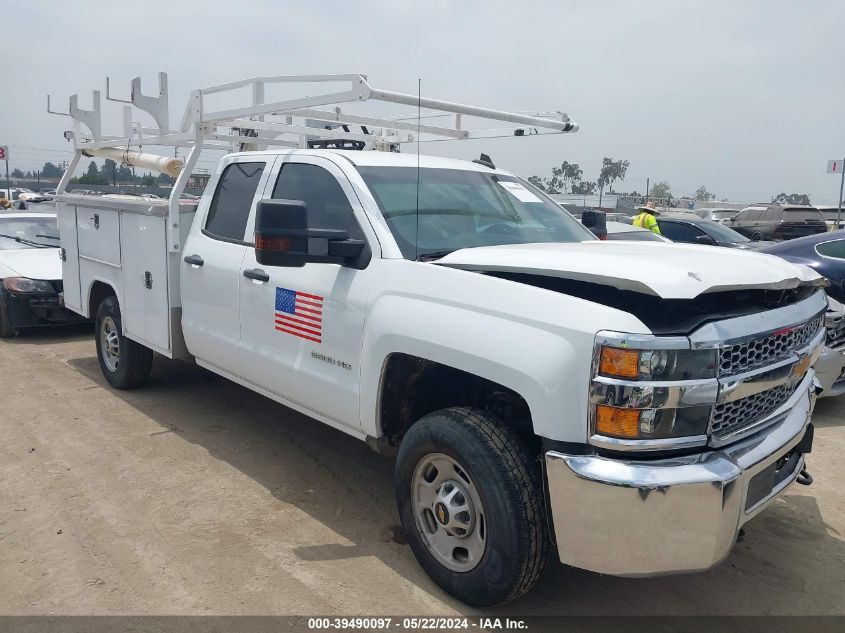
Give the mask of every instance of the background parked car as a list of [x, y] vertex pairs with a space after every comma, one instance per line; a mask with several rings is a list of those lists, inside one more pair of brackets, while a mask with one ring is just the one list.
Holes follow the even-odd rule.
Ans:
[[839, 230], [777, 243], [761, 248], [760, 252], [778, 256], [792, 262], [809, 266], [828, 279], [831, 285], [826, 288], [829, 300], [829, 307], [825, 317], [825, 325], [827, 332], [826, 347], [814, 366], [823, 390], [821, 396], [833, 396], [845, 393], [845, 309], [840, 302], [845, 301], [845, 231]]
[[831, 284], [827, 289], [829, 295], [838, 301], [845, 303], [845, 231], [839, 230], [768, 245], [760, 248], [759, 252], [776, 255], [794, 263], [803, 264], [809, 266], [828, 279]]
[[692, 214], [680, 214], [676, 215], [667, 214], [658, 216], [657, 221], [662, 235], [674, 242], [701, 244], [744, 249], [752, 249], [761, 244], [767, 244], [771, 242], [753, 242], [748, 238], [734, 230], [715, 221], [704, 219]]
[[15, 336], [20, 329], [39, 326], [78, 323], [86, 320], [61, 306], [58, 297], [62, 291], [61, 261], [58, 256], [59, 236], [55, 214], [35, 213], [7, 213], [0, 216], [0, 338]]
[[695, 209], [693, 212], [700, 217], [721, 224], [725, 223], [739, 213], [739, 210], [734, 208], [720, 208], [709, 208]]
[[827, 232], [827, 227], [823, 217], [815, 207], [799, 205], [775, 205], [755, 205], [747, 207], [725, 224], [754, 241], [767, 240], [787, 240], [809, 235]]

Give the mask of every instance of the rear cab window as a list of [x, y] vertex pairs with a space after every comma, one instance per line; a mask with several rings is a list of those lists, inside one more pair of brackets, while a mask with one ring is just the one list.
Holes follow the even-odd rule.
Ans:
[[210, 237], [227, 241], [243, 242], [248, 219], [258, 186], [267, 163], [263, 162], [235, 162], [225, 168], [217, 185], [206, 219], [203, 233]]

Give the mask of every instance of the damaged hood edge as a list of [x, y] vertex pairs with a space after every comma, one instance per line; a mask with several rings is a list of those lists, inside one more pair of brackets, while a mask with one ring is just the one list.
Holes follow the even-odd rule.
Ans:
[[604, 285], [666, 299], [693, 299], [702, 294], [722, 291], [755, 289], [784, 290], [804, 285], [823, 286], [828, 282], [816, 272], [805, 266], [794, 265], [779, 258], [758, 253], [705, 246], [673, 244], [608, 242], [591, 241], [565, 244], [526, 244], [460, 249], [438, 260], [435, 264], [469, 271], [541, 275]]

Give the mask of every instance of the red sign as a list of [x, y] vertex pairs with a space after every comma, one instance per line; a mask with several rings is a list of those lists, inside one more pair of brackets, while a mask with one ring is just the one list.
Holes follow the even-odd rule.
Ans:
[[8, 160], [8, 148], [5, 146], [0, 146], [0, 160]]

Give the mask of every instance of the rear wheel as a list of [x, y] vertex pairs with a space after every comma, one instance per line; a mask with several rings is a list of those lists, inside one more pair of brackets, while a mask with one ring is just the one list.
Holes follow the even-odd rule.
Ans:
[[751, 234], [750, 239], [753, 241], [759, 241], [763, 240], [763, 234], [758, 231], [756, 231]]
[[153, 351], [123, 336], [119, 306], [116, 297], [110, 296], [102, 301], [96, 314], [96, 343], [98, 359], [103, 375], [112, 386], [119, 389], [128, 389], [139, 386], [147, 381], [151, 371]]
[[403, 439], [397, 456], [395, 487], [400, 516], [407, 540], [422, 567], [440, 587], [469, 605], [482, 607], [504, 603], [528, 591], [538, 580], [547, 560], [548, 541], [538, 463], [520, 438], [500, 420], [481, 410], [461, 407], [446, 409], [427, 415], [411, 427]]

